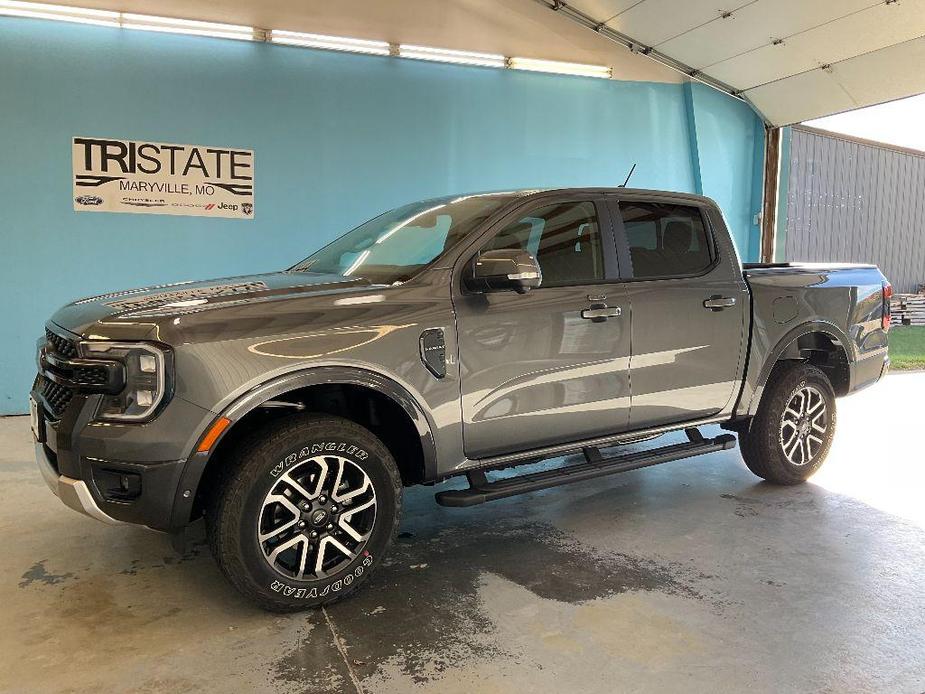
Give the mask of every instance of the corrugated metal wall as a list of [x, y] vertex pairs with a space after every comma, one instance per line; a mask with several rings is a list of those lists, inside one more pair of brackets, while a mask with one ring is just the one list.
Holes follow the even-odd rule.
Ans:
[[802, 128], [794, 127], [792, 133], [784, 258], [789, 261], [836, 262], [865, 262], [877, 264], [899, 292], [914, 292], [919, 284], [925, 283], [925, 153], [882, 146]]

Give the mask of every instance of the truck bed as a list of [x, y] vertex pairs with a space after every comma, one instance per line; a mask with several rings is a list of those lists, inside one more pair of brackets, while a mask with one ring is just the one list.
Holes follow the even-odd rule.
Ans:
[[795, 262], [777, 262], [775, 263], [743, 263], [743, 269], [746, 275], [757, 274], [766, 271], [779, 272], [777, 271], [787, 270], [795, 272], [808, 272], [831, 271], [854, 269], [876, 269], [876, 265], [870, 264], [848, 263], [817, 263]]

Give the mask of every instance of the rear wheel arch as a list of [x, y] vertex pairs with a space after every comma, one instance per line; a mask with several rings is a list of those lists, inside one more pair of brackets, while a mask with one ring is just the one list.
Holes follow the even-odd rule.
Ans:
[[[222, 473], [222, 462], [233, 447], [256, 429], [281, 418], [302, 412], [314, 412], [339, 416], [362, 425], [383, 440], [397, 462], [403, 483], [407, 486], [436, 479], [436, 449], [431, 426], [417, 400], [402, 385], [379, 373], [352, 367], [316, 367], [274, 379], [248, 392], [223, 410], [222, 415], [232, 422], [207, 454], [193, 452], [184, 468], [175, 500], [171, 526], [177, 530], [200, 516], [209, 490], [215, 488], [217, 479]], [[299, 403], [301, 407], [264, 407], [269, 401]]]
[[813, 322], [801, 325], [785, 334], [777, 343], [765, 362], [757, 384], [758, 389], [749, 406], [749, 415], [754, 416], [759, 406], [762, 395], [776, 366], [784, 361], [801, 361], [809, 363], [823, 371], [831, 383], [836, 395], [840, 396], [849, 393], [851, 378], [850, 366], [851, 356], [851, 342], [841, 330], [832, 324], [823, 322]]

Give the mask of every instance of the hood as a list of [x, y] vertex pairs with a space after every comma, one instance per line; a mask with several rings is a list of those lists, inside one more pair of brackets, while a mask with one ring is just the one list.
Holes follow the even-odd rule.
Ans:
[[346, 278], [340, 275], [284, 271], [279, 272], [159, 285], [116, 292], [80, 299], [64, 306], [52, 316], [51, 321], [58, 326], [78, 335], [89, 337], [101, 332], [104, 338], [157, 339], [156, 328], [160, 320], [201, 311], [298, 296], [365, 289], [371, 286], [367, 280]]

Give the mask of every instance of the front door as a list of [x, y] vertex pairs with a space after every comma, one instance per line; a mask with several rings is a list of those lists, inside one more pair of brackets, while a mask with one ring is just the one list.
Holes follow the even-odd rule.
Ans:
[[454, 299], [457, 319], [465, 452], [473, 459], [626, 430], [628, 425], [630, 397], [628, 371], [630, 348], [629, 309], [623, 284], [619, 280], [610, 219], [606, 209], [588, 198], [538, 201], [536, 207], [520, 210], [501, 224], [502, 228], [479, 249], [525, 248], [535, 256], [542, 270], [542, 286], [524, 294], [502, 291], [474, 294], [458, 293]]
[[726, 408], [734, 394], [744, 350], [749, 298], [729, 236], [715, 237], [702, 208], [687, 201], [662, 201], [642, 198], [611, 205], [624, 267], [631, 266], [625, 285], [632, 312], [632, 352], [630, 369], [632, 384], [631, 429], [639, 429], [709, 417]]

